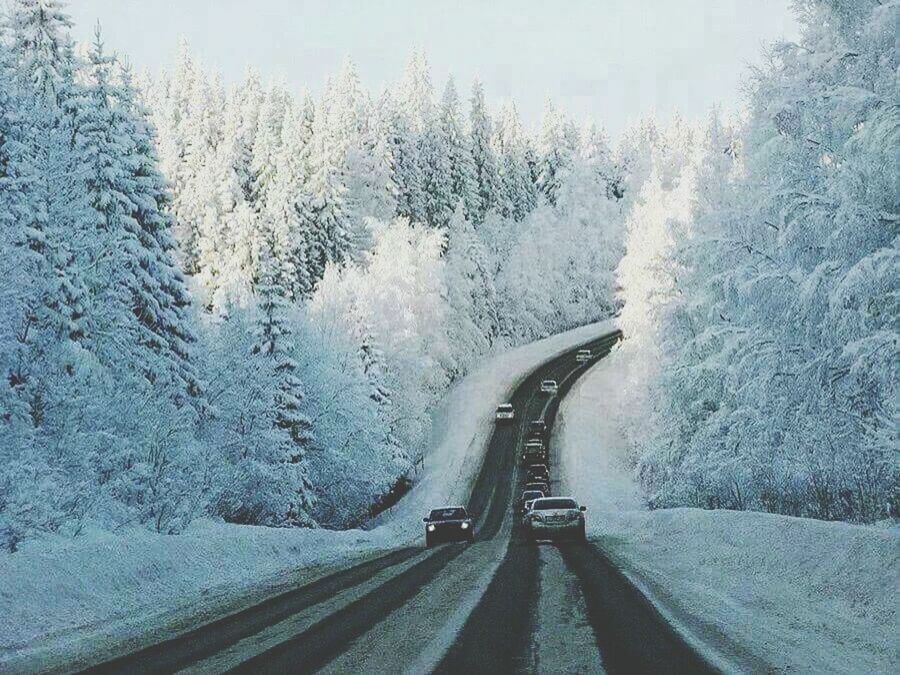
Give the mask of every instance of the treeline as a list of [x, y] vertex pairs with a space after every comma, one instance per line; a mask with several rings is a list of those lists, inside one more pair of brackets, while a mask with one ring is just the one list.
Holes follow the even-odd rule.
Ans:
[[254, 75], [227, 91], [182, 48], [174, 72], [157, 79], [133, 77], [126, 63], [106, 53], [99, 31], [91, 46], [73, 46], [66, 8], [57, 0], [14, 0], [0, 35], [0, 466], [0, 545], [13, 551], [23, 539], [47, 532], [74, 535], [90, 527], [118, 531], [134, 526], [175, 534], [198, 515], [271, 526], [357, 525], [415, 478], [415, 464], [429, 433], [431, 408], [451, 383], [484, 354], [615, 312], [613, 269], [621, 255], [622, 221], [634, 187], [629, 167], [641, 163], [629, 145], [614, 153], [596, 128], [579, 129], [551, 107], [536, 138], [525, 132], [511, 104], [494, 119], [477, 84], [465, 104], [451, 82], [436, 100], [424, 58], [415, 56], [400, 84], [373, 99], [346, 65], [318, 99], [263, 85]]
[[804, 36], [800, 42], [775, 44], [749, 82], [748, 119], [730, 122], [715, 113], [700, 131], [680, 122], [661, 132], [648, 128], [645, 136], [655, 148], [647, 177], [628, 222], [627, 253], [619, 269], [625, 303], [622, 317], [635, 377], [626, 406], [643, 412], [640, 425], [628, 429], [637, 472], [651, 505], [764, 510], [792, 515], [867, 522], [898, 515], [897, 409], [898, 317], [898, 204], [896, 152], [900, 144], [900, 114], [897, 107], [895, 31], [899, 5], [865, 0], [853, 3], [809, 1], [797, 5]]

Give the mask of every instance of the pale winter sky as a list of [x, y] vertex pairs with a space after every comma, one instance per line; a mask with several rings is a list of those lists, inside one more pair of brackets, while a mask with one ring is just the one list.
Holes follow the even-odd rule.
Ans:
[[201, 62], [223, 73], [226, 82], [238, 81], [248, 66], [254, 66], [264, 79], [276, 78], [297, 91], [305, 87], [317, 93], [346, 55], [352, 58], [365, 85], [376, 91], [399, 77], [412, 49], [425, 48], [438, 93], [451, 73], [466, 94], [475, 75], [482, 79], [490, 102], [513, 98], [527, 124], [536, 124], [548, 96], [578, 120], [590, 117], [604, 124], [614, 138], [630, 120], [652, 111], [666, 118], [677, 109], [690, 118], [701, 116], [716, 102], [732, 108], [739, 104], [741, 78], [750, 64], [759, 63], [762, 46], [780, 38], [796, 39], [798, 29], [787, 0], [463, 0], [454, 1], [398, 0], [73, 0], [68, 7], [76, 22], [76, 39], [89, 40], [94, 23], [100, 19], [108, 47], [129, 57], [136, 68], [155, 71], [172, 63], [179, 35], [185, 35]]

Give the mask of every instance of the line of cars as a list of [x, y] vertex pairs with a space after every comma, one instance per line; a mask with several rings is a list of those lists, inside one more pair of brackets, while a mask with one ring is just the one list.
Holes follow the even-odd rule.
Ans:
[[[550, 478], [549, 428], [543, 419], [530, 420], [525, 428], [521, 459], [525, 474], [525, 481], [522, 493], [516, 504], [526, 536], [533, 541], [566, 537], [585, 540], [585, 507], [579, 505], [573, 498], [552, 496]], [[556, 380], [546, 379], [539, 384], [539, 393], [554, 397], [560, 389]], [[588, 362], [593, 356], [589, 350], [578, 350], [575, 360], [580, 364]], [[504, 404], [503, 411], [511, 408], [511, 404]], [[501, 423], [499, 407], [497, 421]]]
[[[528, 538], [534, 541], [568, 536], [581, 540], [585, 539], [585, 508], [569, 497], [555, 497], [551, 495], [550, 478], [549, 428], [543, 419], [530, 420], [525, 428], [521, 458], [525, 473], [524, 490], [515, 505]], [[474, 522], [463, 506], [435, 508], [424, 518], [426, 546], [448, 541], [474, 542]], [[512, 403], [501, 403], [496, 410], [495, 420], [498, 425], [512, 424], [518, 419]], [[557, 396], [559, 389], [558, 381], [551, 379], [543, 379], [538, 386], [539, 393], [548, 396]], [[590, 349], [581, 349], [576, 354], [575, 360], [580, 365], [590, 362], [594, 357]]]

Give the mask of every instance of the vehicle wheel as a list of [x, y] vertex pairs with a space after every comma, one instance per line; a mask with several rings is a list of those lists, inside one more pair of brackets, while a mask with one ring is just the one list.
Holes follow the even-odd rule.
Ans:
[[426, 548], [430, 548], [433, 544], [432, 538], [428, 535], [426, 534], [425, 542], [426, 544]]
[[470, 533], [468, 536], [466, 541], [470, 544], [474, 542], [474, 533]]
[[585, 524], [582, 522], [579, 529], [577, 537], [578, 541], [586, 542], [586, 533]]

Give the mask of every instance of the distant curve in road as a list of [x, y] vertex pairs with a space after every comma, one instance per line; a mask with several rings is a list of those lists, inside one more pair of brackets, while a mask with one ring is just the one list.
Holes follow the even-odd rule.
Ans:
[[[193, 670], [204, 672], [314, 672], [329, 668], [340, 671], [368, 662], [368, 656], [377, 648], [379, 663], [389, 663], [398, 673], [406, 669], [427, 638], [405, 630], [399, 612], [415, 604], [423, 614], [423, 622], [452, 614], [454, 598], [424, 596], [426, 590], [474, 569], [497, 567], [482, 596], [430, 670], [446, 673], [553, 671], [553, 664], [536, 664], [533, 654], [534, 620], [539, 593], [539, 549], [525, 540], [513, 514], [513, 503], [524, 482], [517, 460], [525, 423], [541, 416], [552, 426], [560, 400], [590, 364], [577, 364], [573, 356], [579, 349], [590, 348], [597, 359], [604, 357], [622, 336], [618, 330], [577, 346], [537, 367], [516, 386], [511, 400], [517, 412], [517, 424], [495, 427], [466, 507], [476, 516], [476, 544], [453, 544], [431, 549], [405, 547], [339, 571], [173, 638], [87, 669], [87, 673], [151, 673]], [[608, 672], [714, 672], [712, 668], [692, 650], [598, 548], [588, 542], [558, 544], [566, 568], [581, 590], [604, 670]], [[560, 381], [560, 394], [550, 399], [535, 394], [541, 380], [550, 378]], [[258, 637], [284, 624], [273, 645]], [[312, 617], [292, 632], [290, 621], [308, 614]], [[496, 542], [507, 537], [505, 549], [498, 559]], [[216, 661], [216, 655], [228, 652], [230, 658]]]

